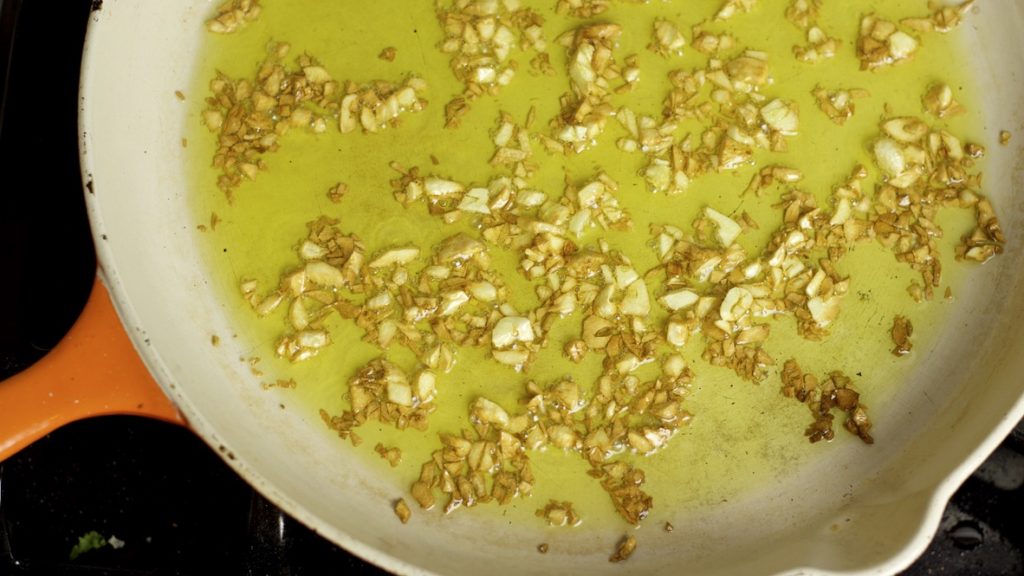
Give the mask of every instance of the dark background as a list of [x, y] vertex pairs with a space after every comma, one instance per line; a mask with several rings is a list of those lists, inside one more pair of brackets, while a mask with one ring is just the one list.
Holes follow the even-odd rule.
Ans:
[[[132, 417], [105, 417], [76, 423], [62, 428], [0, 465], [0, 576], [109, 575], [295, 575], [337, 573], [384, 574], [318, 537], [256, 494], [191, 432], [175, 426]], [[55, 346], [83, 307], [95, 275], [95, 260], [85, 212], [77, 156], [77, 87], [82, 43], [92, 0], [0, 0], [0, 310], [0, 380], [25, 368]], [[1024, 575], [1024, 501], [1024, 427], [1020, 427], [958, 492], [946, 509], [938, 534], [928, 552], [906, 573], [914, 574]], [[93, 530], [126, 542], [120, 550], [107, 546], [70, 561], [69, 553], [79, 536]], [[16, 406], [0, 406], [1, 417]]]

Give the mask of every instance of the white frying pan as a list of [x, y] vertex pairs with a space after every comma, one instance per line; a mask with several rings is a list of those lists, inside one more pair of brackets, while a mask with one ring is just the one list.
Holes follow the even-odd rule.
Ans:
[[[62, 359], [87, 356], [96, 368], [135, 376], [94, 403], [90, 412], [148, 412], [173, 420], [176, 412], [157, 394], [136, 402], [132, 386], [142, 372], [130, 356], [116, 370], [105, 359], [131, 350], [121, 332], [95, 333], [95, 328], [112, 319], [105, 289], [145, 366], [189, 425], [261, 493], [322, 535], [374, 563], [400, 574], [477, 574], [485, 570], [493, 576], [575, 572], [593, 574], [890, 573], [909, 565], [925, 548], [953, 491], [1024, 415], [1024, 244], [1024, 172], [1020, 143], [1024, 141], [1024, 35], [1024, 5], [1014, 0], [985, 0], [968, 20], [965, 29], [985, 100], [988, 125], [1008, 129], [1016, 136], [1009, 147], [988, 140], [987, 188], [1009, 237], [1005, 254], [979, 269], [934, 348], [886, 409], [875, 413], [877, 443], [869, 449], [853, 442], [841, 443], [807, 465], [729, 502], [697, 509], [673, 519], [673, 533], [648, 525], [641, 533], [641, 548], [626, 563], [610, 564], [607, 559], [623, 529], [615, 527], [547, 534], [535, 525], [502, 525], [493, 514], [419, 512], [403, 527], [391, 513], [389, 502], [408, 487], [357, 458], [311, 414], [279, 409], [276, 397], [253, 385], [248, 366], [238, 361], [244, 345], [226, 338], [218, 347], [210, 346], [210, 334], [232, 334], [231, 319], [203, 270], [187, 199], [189, 190], [180, 138], [186, 131], [186, 109], [172, 94], [190, 84], [210, 5], [201, 0], [157, 1], [106, 0], [92, 16], [85, 52], [81, 96], [82, 164], [102, 283], [85, 315], [87, 325], [78, 327], [42, 369], [65, 377], [76, 373], [57, 366]], [[1, 385], [0, 457], [79, 413], [70, 412], [86, 394], [71, 384], [59, 386], [56, 398], [34, 399], [20, 385], [30, 374]], [[45, 400], [44, 413], [10, 414], [7, 406]], [[78, 379], [111, 382], [99, 372], [80, 373]], [[536, 553], [538, 542], [558, 542], [546, 555]]]

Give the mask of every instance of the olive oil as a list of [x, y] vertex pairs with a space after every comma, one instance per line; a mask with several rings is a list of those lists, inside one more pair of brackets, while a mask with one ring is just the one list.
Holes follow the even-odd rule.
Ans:
[[[430, 1], [321, 2], [317, 0], [266, 1], [260, 19], [234, 35], [208, 35], [191, 92], [191, 131], [188, 135], [195, 213], [211, 279], [235, 314], [238, 337], [260, 361], [252, 385], [294, 377], [298, 388], [279, 392], [288, 404], [316, 424], [319, 408], [336, 415], [346, 408], [346, 382], [364, 363], [386, 353], [362, 340], [362, 330], [336, 317], [329, 324], [334, 343], [312, 359], [294, 366], [274, 356], [275, 343], [287, 327], [283, 311], [258, 319], [238, 292], [241, 279], [257, 279], [264, 291], [299, 263], [295, 249], [306, 233], [306, 223], [323, 215], [338, 219], [342, 230], [359, 235], [370, 254], [389, 247], [414, 244], [426, 252], [445, 237], [471, 229], [467, 219], [451, 225], [429, 215], [421, 204], [405, 208], [391, 196], [392, 162], [468, 183], [484, 184], [498, 171], [488, 163], [494, 147], [490, 139], [502, 110], [521, 124], [533, 108], [538, 132], [559, 112], [558, 97], [569, 90], [564, 51], [553, 39], [585, 22], [552, 14], [553, 0], [527, 2], [547, 17], [544, 28], [555, 76], [538, 75], [526, 64], [532, 55], [520, 54], [517, 77], [495, 97], [480, 97], [457, 129], [444, 129], [444, 105], [463, 90], [438, 46], [443, 35]], [[634, 220], [632, 232], [608, 232], [603, 237], [643, 272], [658, 264], [648, 233], [650, 224], [671, 224], [685, 230], [706, 205], [728, 214], [747, 211], [759, 225], [738, 240], [751, 255], [760, 254], [781, 218], [774, 189], [760, 197], [741, 194], [759, 167], [776, 163], [801, 169], [805, 177], [796, 187], [816, 195], [821, 206], [858, 163], [874, 169], [869, 147], [883, 114], [923, 115], [920, 97], [932, 82], [947, 82], [968, 113], [945, 121], [931, 119], [967, 141], [980, 140], [981, 114], [956, 34], [927, 34], [912, 61], [871, 72], [861, 71], [854, 51], [860, 16], [873, 12], [890, 20], [929, 13], [925, 0], [825, 2], [817, 25], [843, 43], [835, 58], [816, 64], [797, 63], [791, 47], [805, 44], [805, 32], [783, 19], [787, 0], [763, 0], [752, 13], [736, 15], [726, 23], [710, 22], [722, 0], [652, 1], [642, 4], [619, 2], [598, 18], [623, 25], [617, 58], [637, 53], [642, 76], [635, 92], [612, 97], [638, 114], [660, 117], [670, 70], [702, 67], [708, 58], [688, 46], [681, 57], [663, 58], [646, 49], [656, 17], [674, 21], [689, 39], [690, 27], [707, 19], [709, 28], [728, 31], [740, 46], [769, 53], [772, 84], [764, 93], [799, 103], [800, 131], [785, 153], [757, 153], [757, 166], [696, 179], [683, 195], [650, 194], [642, 177], [643, 157], [618, 151], [614, 141], [625, 133], [612, 119], [596, 147], [574, 156], [551, 155], [535, 144], [532, 160], [541, 166], [530, 182], [553, 197], [561, 195], [566, 177], [581, 183], [604, 171], [620, 184], [616, 197]], [[376, 134], [292, 131], [282, 138], [280, 150], [265, 157], [268, 168], [236, 190], [231, 204], [216, 186], [217, 171], [210, 166], [216, 139], [201, 123], [208, 83], [218, 70], [233, 78], [253, 76], [271, 40], [291, 43], [290, 59], [306, 51], [340, 80], [399, 82], [412, 73], [427, 80], [429, 104], [424, 111], [402, 115], [401, 125]], [[682, 352], [697, 375], [686, 407], [695, 417], [664, 450], [650, 457], [625, 456], [647, 472], [646, 490], [655, 498], [655, 519], [738, 497], [768, 478], [784, 477], [833, 447], [808, 443], [802, 432], [812, 419], [805, 406], [780, 395], [777, 369], [758, 386], [701, 360], [702, 339], [696, 336]], [[840, 264], [852, 284], [828, 338], [814, 343], [798, 337], [792, 317], [775, 320], [766, 348], [779, 364], [795, 357], [806, 372], [819, 375], [838, 369], [850, 376], [876, 421], [887, 417], [886, 402], [922, 359], [941, 330], [948, 303], [940, 297], [947, 284], [955, 295], [969, 271], [953, 260], [953, 244], [974, 224], [971, 213], [946, 209], [940, 218], [945, 279], [934, 301], [916, 304], [905, 290], [918, 275], [875, 243], [859, 243]], [[371, 449], [378, 443], [402, 448], [403, 459], [393, 472], [407, 487], [439, 444], [436, 433], [468, 428], [468, 404], [482, 395], [514, 411], [529, 379], [545, 384], [569, 374], [587, 390], [601, 372], [600, 359], [592, 353], [578, 366], [564, 359], [561, 345], [579, 331], [578, 314], [558, 323], [530, 372], [523, 375], [488, 359], [485, 350], [461, 348], [454, 371], [441, 377], [429, 433], [403, 432], [371, 422], [357, 430], [364, 444], [356, 449], [339, 439], [339, 449], [363, 454], [369, 466], [388, 467]], [[621, 521], [582, 458], [550, 449], [530, 455], [538, 479], [532, 496], [505, 510], [491, 504], [480, 508], [541, 524], [532, 514], [550, 499], [571, 500], [589, 527]], [[817, 107], [810, 91], [819, 85], [827, 89], [858, 88], [869, 91], [845, 126], [836, 126]], [[492, 247], [494, 262], [514, 293], [513, 303], [523, 311], [538, 305], [532, 285], [518, 272], [516, 255]], [[892, 356], [889, 332], [895, 313], [913, 320], [915, 352], [904, 359]], [[385, 354], [408, 371], [416, 366], [412, 354], [394, 347]], [[328, 200], [327, 191], [341, 181], [349, 187], [339, 204]], [[386, 46], [397, 49], [393, 62], [377, 57]], [[860, 442], [838, 429], [835, 443]], [[870, 196], [875, 176], [864, 183]], [[211, 212], [220, 220], [211, 228]]]

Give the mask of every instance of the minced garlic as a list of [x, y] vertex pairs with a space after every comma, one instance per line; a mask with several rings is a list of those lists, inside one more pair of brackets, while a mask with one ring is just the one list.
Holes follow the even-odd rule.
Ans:
[[[324, 133], [330, 124], [336, 124], [343, 134], [360, 128], [365, 132], [376, 132], [399, 123], [402, 113], [421, 110], [427, 103], [422, 97], [427, 86], [421, 78], [409, 77], [400, 86], [383, 80], [364, 85], [337, 82], [314, 58], [304, 54], [297, 58], [295, 67], [287, 67], [283, 62], [290, 49], [288, 44], [269, 44], [266, 58], [252, 79], [232, 79], [220, 73], [210, 84], [212, 94], [203, 113], [204, 124], [218, 136], [218, 146], [212, 164], [222, 172], [217, 185], [229, 196], [242, 181], [255, 179], [259, 172], [267, 168], [261, 156], [279, 149], [279, 138], [292, 129], [305, 129], [317, 133]], [[328, 123], [328, 114], [335, 114], [339, 120]]]
[[527, 50], [543, 53], [546, 47], [542, 26], [543, 19], [530, 9], [521, 7], [518, 0], [451, 0], [438, 8], [438, 18], [446, 35], [440, 49], [451, 57], [450, 66], [454, 74], [464, 85], [463, 95], [450, 101], [446, 107], [446, 126], [456, 127], [468, 109], [471, 101], [486, 94], [497, 94], [501, 87], [509, 85], [517, 72], [511, 57], [516, 51]]
[[738, 13], [750, 13], [757, 4], [759, 0], [726, 0], [715, 16], [716, 20], [726, 20], [732, 17]]
[[939, 83], [931, 86], [922, 97], [922, 102], [926, 110], [934, 116], [938, 118], [944, 118], [961, 114], [965, 111], [962, 105], [954, 99], [952, 89], [946, 84]]
[[225, 0], [217, 9], [216, 15], [206, 22], [207, 29], [211, 32], [222, 34], [232, 33], [242, 28], [259, 17], [261, 10], [259, 0]]
[[861, 69], [872, 69], [894, 64], [912, 57], [919, 47], [919, 41], [904, 31], [898, 29], [897, 25], [872, 14], [863, 17], [860, 27], [860, 33], [857, 43], [857, 54], [861, 61]]
[[[623, 521], [636, 525], [647, 519], [653, 506], [641, 464], [621, 454], [652, 455], [664, 449], [692, 421], [685, 402], [695, 375], [685, 347], [696, 339], [704, 363], [730, 370], [742, 379], [760, 383], [780, 373], [783, 393], [807, 404], [815, 419], [805, 432], [811, 441], [832, 440], [835, 408], [847, 414], [845, 428], [869, 444], [871, 424], [850, 379], [837, 370], [820, 379], [803, 373], [793, 359], [779, 367], [771, 345], [777, 322], [791, 322], [802, 339], [823, 341], [842, 319], [856, 281], [844, 272], [843, 258], [860, 244], [875, 241], [920, 275], [907, 290], [914, 300], [928, 301], [942, 280], [936, 211], [946, 205], [974, 211], [975, 225], [956, 249], [957, 258], [981, 263], [1001, 253], [1006, 240], [991, 202], [982, 195], [977, 160], [985, 151], [924, 117], [886, 113], [864, 146], [872, 162], [855, 166], [823, 195], [804, 190], [804, 171], [783, 155], [810, 123], [772, 69], [780, 56], [739, 44], [721, 21], [759, 9], [755, 0], [726, 0], [710, 21], [686, 28], [674, 20], [657, 19], [643, 32], [650, 51], [669, 60], [686, 52], [700, 63], [671, 70], [660, 107], [640, 107], [629, 92], [645, 92], [651, 55], [623, 53], [626, 28], [613, 20], [590, 19], [610, 11], [612, 0], [558, 0], [557, 11], [574, 19], [549, 53], [543, 16], [513, 0], [445, 0], [436, 4], [444, 53], [460, 86], [444, 108], [444, 123], [454, 130], [477, 99], [497, 96], [520, 73], [562, 77], [557, 115], [537, 123], [538, 110], [555, 110], [555, 100], [511, 106], [479, 122], [488, 124], [485, 172], [468, 175], [431, 156], [425, 168], [380, 159], [393, 170], [390, 189], [398, 206], [427, 212], [446, 233], [436, 245], [399, 239], [368, 247], [341, 222], [321, 216], [296, 243], [294, 263], [269, 287], [247, 278], [240, 282], [241, 295], [257, 316], [280, 318], [283, 328], [275, 343], [276, 354], [290, 362], [309, 361], [336, 342], [336, 320], [352, 321], [379, 352], [346, 378], [346, 409], [320, 416], [340, 436], [358, 445], [357, 428], [369, 422], [425, 432], [463, 349], [474, 348], [494, 366], [496, 378], [523, 378], [518, 401], [490, 391], [467, 399], [466, 426], [438, 434], [438, 447], [420, 468], [409, 493], [421, 508], [447, 511], [530, 496], [536, 483], [530, 456], [536, 450], [559, 450], [582, 460]], [[340, 82], [317, 60], [307, 54], [286, 65], [287, 45], [275, 43], [252, 79], [214, 78], [203, 121], [219, 138], [215, 161], [226, 193], [266, 169], [262, 154], [276, 150], [287, 130], [337, 131], [358, 138], [400, 127], [403, 115], [426, 107], [426, 81], [411, 73], [398, 81]], [[748, 202], [773, 202], [776, 222], [754, 221], [734, 197], [695, 207], [692, 222], [671, 221], [635, 231], [638, 205], [620, 201], [631, 185], [684, 199], [696, 179], [732, 172]], [[923, 35], [955, 27], [969, 3], [896, 24], [871, 14], [862, 18], [856, 52], [866, 70], [913, 59]], [[563, 156], [578, 154], [611, 141], [640, 168], [635, 181], [616, 181], [598, 166], [566, 174], [563, 185], [553, 187], [536, 176], [553, 163], [574, 164]], [[822, 62], [849, 47], [819, 27], [820, 0], [793, 0], [784, 13], [808, 40], [793, 53], [804, 62]], [[529, 379], [541, 352], [552, 347], [570, 362], [601, 366], [597, 380]], [[818, 87], [811, 92], [817, 105], [838, 126], [852, 118], [865, 89]], [[922, 95], [924, 111], [942, 120], [964, 111], [947, 85], [936, 84]], [[536, 514], [551, 526], [576, 526], [581, 520], [570, 502], [551, 501]], [[647, 259], [617, 250], [616, 233], [649, 234]], [[909, 353], [912, 325], [898, 317], [891, 331], [896, 354]], [[402, 450], [379, 443], [373, 449], [393, 466], [400, 465]], [[340, 181], [327, 189], [327, 198], [337, 205], [353, 195]], [[626, 560], [636, 547], [635, 537], [624, 538], [611, 561]], [[511, 273], [528, 283], [526, 299], [515, 297]], [[412, 514], [402, 499], [393, 508], [403, 524]], [[576, 324], [565, 339], [556, 327], [564, 321]], [[750, 248], [759, 227], [764, 226], [763, 244]], [[379, 57], [391, 63], [397, 51], [385, 47]], [[503, 272], [492, 263], [509, 256]]]
[[571, 502], [559, 502], [552, 500], [543, 508], [536, 511], [536, 516], [543, 518], [547, 521], [549, 526], [568, 526], [573, 527], [579, 525], [582, 521], [575, 511]]
[[653, 42], [647, 48], [664, 57], [675, 55], [680, 55], [686, 43], [686, 38], [682, 34], [679, 28], [673, 23], [667, 20], [660, 19], [655, 21], [653, 28]]
[[848, 415], [843, 425], [849, 432], [856, 435], [867, 444], [871, 444], [875, 441], [869, 433], [871, 426], [865, 407], [860, 403], [860, 394], [852, 388], [852, 381], [840, 372], [832, 372], [824, 380], [820, 380], [812, 375], [803, 373], [796, 361], [791, 359], [786, 362], [781, 373], [783, 395], [807, 404], [816, 420], [804, 431], [811, 443], [834, 438], [832, 410], [837, 408]]
[[630, 557], [634, 552], [637, 546], [637, 540], [635, 536], [629, 535], [622, 540], [618, 546], [615, 552], [609, 559], [609, 561], [615, 563], [624, 561]]
[[840, 42], [835, 38], [827, 36], [818, 26], [813, 26], [808, 29], [806, 36], [807, 42], [806, 46], [794, 46], [793, 51], [796, 58], [802, 62], [815, 63], [828, 59], [833, 58], [840, 46]]
[[404, 499], [398, 499], [394, 506], [394, 512], [401, 522], [403, 524], [407, 524], [411, 516], [411, 511], [408, 505]]
[[812, 92], [820, 110], [826, 114], [836, 125], [842, 125], [853, 116], [856, 109], [855, 100], [870, 97], [870, 93], [862, 89], [842, 89], [830, 91], [818, 86]]
[[902, 356], [907, 354], [912, 350], [913, 346], [910, 339], [913, 333], [913, 326], [909, 319], [900, 315], [894, 316], [891, 334], [895, 346], [891, 352], [897, 356]]
[[817, 21], [823, 0], [791, 0], [790, 5], [785, 9], [785, 18], [801, 29], [808, 29]]

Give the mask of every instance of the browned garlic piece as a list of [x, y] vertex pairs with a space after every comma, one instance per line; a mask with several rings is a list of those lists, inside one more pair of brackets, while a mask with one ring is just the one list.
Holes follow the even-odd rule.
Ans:
[[860, 437], [865, 444], [871, 444], [875, 441], [869, 432], [872, 425], [867, 415], [866, 407], [860, 403], [860, 395], [852, 387], [852, 380], [839, 371], [833, 371], [822, 381], [810, 374], [804, 374], [795, 360], [791, 359], [785, 363], [781, 373], [783, 394], [806, 404], [810, 409], [816, 421], [806, 429], [805, 434], [812, 443], [822, 440], [830, 441], [834, 438], [832, 409], [838, 409], [846, 413], [847, 418], [843, 425], [849, 432]]
[[495, 146], [495, 152], [491, 158], [490, 163], [495, 166], [510, 167], [517, 177], [528, 178], [536, 168], [526, 163], [532, 155], [532, 149], [527, 129], [516, 124], [511, 116], [506, 113], [502, 113], [499, 120], [499, 124], [493, 135], [492, 140]]
[[705, 208], [705, 215], [716, 225], [716, 236], [721, 246], [728, 248], [742, 232], [742, 227], [735, 221], [723, 214], [709, 207]]
[[815, 63], [834, 57], [841, 43], [838, 39], [830, 37], [817, 26], [811, 26], [807, 31], [807, 44], [804, 46], [794, 46], [793, 49], [794, 56], [800, 61], [810, 63]]
[[404, 499], [399, 499], [394, 506], [394, 512], [401, 522], [403, 524], [407, 524], [411, 516], [411, 511], [408, 505]]
[[712, 82], [731, 92], [737, 92], [748, 93], [768, 83], [769, 77], [768, 57], [767, 53], [753, 50], [747, 50], [742, 54], [726, 62], [722, 70], [723, 74], [712, 68], [708, 77]]
[[774, 99], [760, 109], [760, 113], [761, 117], [768, 126], [774, 131], [786, 136], [794, 136], [798, 134], [799, 128], [799, 114], [795, 103], [791, 102], [785, 102], [779, 99]]
[[594, 180], [577, 189], [569, 188], [568, 194], [573, 212], [567, 224], [568, 231], [577, 238], [581, 237], [590, 228], [596, 226], [605, 229], [627, 230], [633, 225], [627, 212], [621, 208], [613, 193], [618, 189], [617, 183], [609, 177], [602, 173]]
[[567, 501], [559, 502], [551, 499], [544, 508], [536, 511], [536, 516], [543, 518], [547, 521], [548, 525], [557, 527], [568, 526], [572, 527], [577, 526], [583, 521], [574, 509], [572, 503]]
[[205, 23], [207, 28], [210, 32], [224, 34], [231, 33], [243, 28], [249, 23], [256, 20], [261, 12], [260, 0], [225, 0], [217, 9], [217, 13]]
[[[928, 126], [915, 118], [903, 117], [887, 120], [881, 125], [885, 136], [874, 143], [875, 160], [885, 175], [889, 184], [900, 189], [908, 188], [915, 183], [925, 174], [927, 157], [918, 145], [930, 131]], [[956, 149], [955, 154], [962, 156], [962, 151]]]
[[848, 89], [827, 90], [817, 85], [812, 93], [820, 110], [826, 114], [835, 124], [842, 125], [854, 115], [856, 109], [855, 100], [870, 97], [870, 93], [866, 90], [854, 88]]
[[627, 560], [634, 552], [637, 546], [637, 540], [635, 536], [631, 535], [624, 537], [617, 547], [616, 551], [609, 559], [610, 562], [615, 563]]
[[744, 191], [744, 194], [753, 193], [758, 196], [761, 196], [764, 189], [776, 184], [790, 184], [800, 182], [803, 178], [803, 173], [796, 169], [778, 165], [770, 165], [761, 169], [751, 180], [748, 186]]
[[[377, 443], [374, 448], [374, 451], [383, 459], [387, 461], [391, 467], [396, 467], [401, 463], [402, 453], [398, 447], [386, 447], [381, 443]], [[408, 511], [407, 505], [405, 510]]]
[[643, 171], [644, 178], [653, 192], [662, 192], [669, 195], [681, 194], [689, 186], [690, 180], [686, 173], [681, 159], [682, 155], [673, 149], [669, 159], [661, 158], [652, 158], [649, 164]]
[[952, 89], [948, 85], [943, 83], [931, 85], [923, 96], [922, 100], [925, 110], [940, 119], [958, 115], [964, 113], [965, 109], [959, 102], [955, 100]]
[[914, 37], [898, 29], [896, 24], [871, 14], [863, 17], [861, 21], [857, 45], [857, 54], [861, 62], [861, 69], [873, 69], [888, 65], [892, 65], [909, 58], [918, 50], [919, 42]]
[[962, 20], [963, 15], [967, 13], [974, 5], [976, 0], [968, 0], [958, 5], [952, 6], [943, 6], [937, 7], [931, 16], [926, 18], [908, 18], [901, 21], [901, 24], [913, 30], [920, 32], [931, 32], [933, 31], [943, 33], [949, 32], [959, 25]]
[[590, 18], [605, 12], [610, 6], [611, 0], [558, 0], [556, 7], [556, 11], [561, 14], [569, 14], [578, 18]]
[[314, 356], [331, 342], [329, 334], [323, 330], [303, 330], [280, 339], [276, 351], [279, 356], [285, 357], [294, 362], [306, 360]]
[[790, 4], [785, 11], [785, 17], [795, 25], [802, 29], [808, 29], [816, 22], [821, 8], [822, 0], [791, 0]]
[[732, 17], [738, 13], [750, 13], [757, 4], [757, 0], [725, 0], [715, 17], [716, 20], [726, 20]]
[[362, 87], [351, 86], [341, 98], [338, 112], [339, 128], [342, 133], [348, 133], [360, 128], [366, 132], [375, 133], [395, 123], [399, 116], [408, 111], [414, 112], [422, 110], [427, 102], [421, 97], [426, 88], [426, 84], [421, 78], [411, 77], [402, 86], [391, 86], [383, 83]]
[[613, 112], [609, 99], [613, 91], [611, 82], [622, 77], [621, 71], [612, 54], [612, 50], [621, 32], [621, 27], [615, 24], [595, 24], [582, 27], [563, 35], [558, 41], [568, 49], [568, 65], [571, 93], [564, 95], [561, 100], [562, 108], [559, 116], [553, 120], [553, 142], [566, 153], [584, 151], [603, 132], [607, 119]]
[[989, 200], [983, 198], [975, 200], [977, 226], [971, 233], [962, 239], [962, 244], [956, 248], [957, 258], [980, 262], [984, 262], [1002, 252], [1006, 241], [997, 218]]
[[653, 26], [652, 42], [648, 45], [648, 49], [664, 57], [675, 56], [681, 55], [686, 44], [686, 39], [680, 30], [673, 22], [663, 19], [656, 19]]
[[891, 351], [894, 356], [903, 356], [910, 353], [913, 347], [913, 343], [909, 340], [913, 333], [913, 325], [910, 320], [901, 315], [896, 315], [893, 319], [893, 323], [891, 331], [891, 336], [895, 346]]
[[494, 326], [491, 335], [492, 356], [498, 363], [520, 368], [529, 361], [534, 342], [537, 338], [536, 333], [529, 318], [521, 316], [503, 316]]
[[716, 56], [720, 53], [730, 50], [735, 46], [735, 38], [726, 33], [714, 33], [705, 30], [699, 25], [693, 27], [692, 32], [692, 44], [693, 48], [702, 53], [712, 56]]

